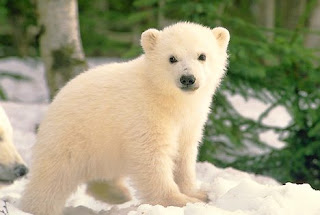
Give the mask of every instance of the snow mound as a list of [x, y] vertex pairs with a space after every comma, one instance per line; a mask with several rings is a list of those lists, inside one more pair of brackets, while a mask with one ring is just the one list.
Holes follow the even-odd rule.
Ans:
[[[289, 183], [281, 185], [271, 178], [250, 174], [230, 168], [224, 169], [218, 168], [208, 163], [197, 163], [197, 174], [200, 187], [208, 192], [210, 201], [207, 203], [188, 204], [184, 207], [164, 207], [159, 205], [153, 206], [146, 204], [139, 205], [139, 201], [135, 200], [118, 206], [109, 205], [96, 201], [84, 193], [84, 185], [81, 186], [76, 193], [72, 195], [67, 204], [64, 214], [67, 215], [126, 215], [209, 215], [213, 214], [222, 215], [286, 215], [284, 214], [297, 215], [305, 214], [312, 215], [320, 215], [320, 192], [313, 189], [307, 184], [300, 185]], [[0, 212], [7, 210], [9, 215], [23, 215], [27, 214], [18, 210], [16, 206], [20, 197], [24, 186], [28, 180], [24, 179], [0, 190], [0, 199], [5, 200], [6, 204], [2, 201], [0, 204]]]

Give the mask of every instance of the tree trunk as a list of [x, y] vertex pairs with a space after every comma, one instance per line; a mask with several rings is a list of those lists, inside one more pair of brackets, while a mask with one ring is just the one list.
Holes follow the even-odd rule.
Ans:
[[161, 28], [165, 27], [165, 22], [164, 9], [166, 2], [166, 0], [158, 0], [158, 8], [157, 21], [158, 29], [163, 29]]
[[[318, 0], [316, 5], [313, 10], [309, 21], [309, 26], [310, 31], [316, 31], [319, 33], [317, 34], [313, 33], [309, 33], [306, 37], [305, 43], [306, 47], [311, 48], [318, 48], [319, 49], [320, 45], [320, 0]], [[317, 50], [319, 53], [320, 55], [320, 50], [318, 50]]]
[[[275, 0], [258, 0], [260, 1], [255, 1], [252, 8], [253, 8], [253, 13], [256, 18], [257, 24], [266, 28], [273, 29], [275, 26]], [[269, 32], [268, 37], [269, 37], [271, 41], [273, 36], [272, 32]]]
[[42, 34], [40, 40], [40, 49], [42, 58], [45, 65], [47, 81], [50, 92], [51, 100], [56, 93], [65, 83], [76, 75], [85, 70], [87, 66], [82, 48], [81, 40], [80, 36], [78, 18], [78, 9], [76, 0], [38, 0], [37, 3], [39, 14], [39, 23], [42, 29]]
[[295, 30], [299, 22], [300, 17], [302, 13], [306, 10], [305, 9], [307, 2], [307, 0], [284, 0], [276, 2], [279, 4], [279, 11], [278, 11], [280, 18], [280, 26], [283, 27], [293, 30]]
[[253, 10], [254, 14], [257, 19], [257, 23], [262, 26], [268, 28], [274, 28], [275, 20], [275, 0], [258, 0], [260, 1], [255, 1], [253, 5]]

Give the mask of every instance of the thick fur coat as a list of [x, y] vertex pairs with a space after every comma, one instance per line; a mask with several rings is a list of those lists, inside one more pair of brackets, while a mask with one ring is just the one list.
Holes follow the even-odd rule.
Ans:
[[[141, 34], [141, 43], [145, 54], [129, 62], [109, 64], [92, 69], [76, 77], [63, 87], [49, 107], [46, 117], [40, 125], [37, 142], [32, 150], [34, 158], [31, 169], [31, 177], [22, 199], [21, 206], [24, 211], [39, 215], [56, 215], [60, 214], [69, 195], [76, 189], [79, 184], [98, 180], [119, 182], [124, 177], [129, 176], [138, 195], [143, 203], [182, 206], [189, 202], [206, 201], [207, 195], [196, 187], [195, 168], [198, 144], [201, 140], [203, 128], [209, 114], [212, 97], [224, 74], [227, 61], [227, 47], [230, 36], [226, 29], [219, 27], [212, 29], [193, 23], [181, 22], [161, 30], [150, 29]], [[181, 77], [188, 77], [187, 83]], [[123, 187], [123, 183], [113, 183]]]

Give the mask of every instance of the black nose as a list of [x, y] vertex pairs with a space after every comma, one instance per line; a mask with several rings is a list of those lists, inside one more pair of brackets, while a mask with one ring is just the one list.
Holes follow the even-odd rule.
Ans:
[[28, 169], [25, 165], [20, 164], [18, 165], [14, 168], [14, 172], [17, 177], [21, 177], [27, 174], [29, 170]]
[[182, 75], [180, 79], [180, 83], [186, 86], [189, 86], [194, 84], [196, 79], [194, 76], [195, 75]]

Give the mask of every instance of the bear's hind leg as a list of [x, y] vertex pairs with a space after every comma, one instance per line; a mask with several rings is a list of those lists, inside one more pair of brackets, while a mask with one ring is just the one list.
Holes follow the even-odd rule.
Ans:
[[121, 204], [123, 203], [131, 200], [131, 196], [129, 191], [125, 184], [124, 183], [124, 179], [122, 178], [112, 180], [108, 181], [103, 180], [101, 181], [92, 181], [87, 183], [87, 194], [88, 194], [98, 200], [101, 201], [105, 202], [109, 204]]
[[35, 215], [61, 215], [66, 201], [69, 196], [75, 191], [77, 187], [81, 182], [79, 176], [74, 172], [75, 168], [71, 168], [65, 163], [55, 162], [57, 163], [50, 163], [46, 160], [41, 160], [41, 162], [37, 162], [37, 165], [34, 166], [31, 172], [31, 176], [30, 181], [27, 185], [23, 195], [20, 202], [20, 207], [23, 211], [28, 212]]

